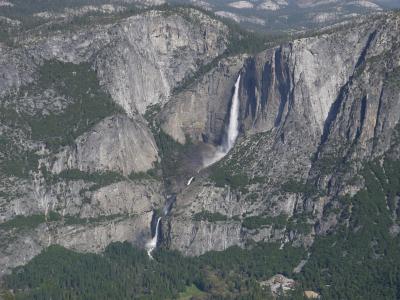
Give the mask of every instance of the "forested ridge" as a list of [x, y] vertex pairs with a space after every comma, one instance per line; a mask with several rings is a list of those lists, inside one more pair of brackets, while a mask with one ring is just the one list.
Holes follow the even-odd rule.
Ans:
[[266, 279], [277, 272], [284, 273], [290, 275], [293, 268], [305, 254], [304, 249], [300, 248], [286, 247], [280, 251], [278, 244], [255, 244], [248, 250], [233, 247], [223, 252], [212, 252], [196, 258], [183, 256], [177, 252], [160, 249], [154, 253], [154, 260], [150, 259], [145, 251], [136, 248], [126, 242], [111, 244], [102, 255], [94, 254], [82, 254], [71, 251], [59, 246], [52, 246], [44, 251], [25, 266], [15, 269], [12, 275], [5, 278], [5, 288], [15, 290], [15, 299], [174, 299], [179, 298], [179, 294], [193, 285], [207, 295], [221, 299], [266, 299], [270, 297], [269, 291], [261, 289], [256, 280]]

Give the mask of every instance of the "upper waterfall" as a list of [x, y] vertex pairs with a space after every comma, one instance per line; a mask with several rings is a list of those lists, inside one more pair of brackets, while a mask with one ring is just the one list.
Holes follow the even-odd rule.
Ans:
[[235, 88], [231, 106], [230, 113], [229, 124], [227, 134], [226, 143], [224, 146], [224, 150], [227, 152], [232, 149], [237, 138], [239, 131], [239, 88], [241, 76], [240, 73], [235, 84]]
[[229, 117], [229, 122], [227, 130], [225, 131], [222, 143], [217, 149], [213, 156], [210, 158], [203, 159], [203, 166], [206, 167], [213, 164], [223, 158], [233, 147], [238, 136], [239, 132], [239, 111], [240, 107], [239, 102], [239, 91], [241, 75], [239, 74], [235, 84], [231, 105]]

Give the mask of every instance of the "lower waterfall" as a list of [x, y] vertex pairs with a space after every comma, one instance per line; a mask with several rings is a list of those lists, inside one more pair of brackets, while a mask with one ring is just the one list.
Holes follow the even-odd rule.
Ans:
[[159, 230], [159, 224], [161, 220], [161, 217], [159, 217], [157, 221], [155, 233], [154, 237], [146, 244], [147, 252], [150, 258], [153, 259], [152, 255], [151, 254], [153, 251], [157, 246]]

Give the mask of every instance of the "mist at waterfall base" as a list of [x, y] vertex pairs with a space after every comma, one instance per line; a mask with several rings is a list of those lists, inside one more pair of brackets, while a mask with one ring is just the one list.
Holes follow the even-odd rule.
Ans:
[[232, 102], [230, 110], [229, 121], [228, 127], [223, 137], [222, 144], [218, 146], [215, 152], [211, 157], [203, 157], [203, 167], [207, 167], [217, 162], [223, 158], [230, 151], [234, 145], [239, 133], [239, 88], [241, 76], [240, 73], [235, 84], [234, 90], [234, 94], [232, 98]]

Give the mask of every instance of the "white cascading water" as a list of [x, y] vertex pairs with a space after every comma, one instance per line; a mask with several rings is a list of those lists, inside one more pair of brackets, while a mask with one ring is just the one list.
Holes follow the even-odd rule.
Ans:
[[235, 84], [235, 89], [234, 94], [232, 99], [232, 103], [230, 111], [230, 117], [228, 129], [226, 145], [225, 146], [224, 144], [226, 153], [228, 153], [232, 148], [238, 136], [239, 132], [239, 90], [240, 80], [241, 76], [239, 75], [237, 80]]
[[213, 164], [221, 159], [231, 150], [234, 145], [239, 133], [239, 88], [241, 76], [240, 73], [235, 84], [235, 88], [230, 111], [229, 123], [227, 131], [222, 144], [218, 147], [216, 152], [211, 158], [207, 158], [203, 159], [203, 166], [207, 167]]
[[148, 255], [152, 260], [153, 258], [151, 254], [153, 251], [157, 246], [158, 238], [159, 228], [159, 224], [161, 220], [161, 217], [159, 217], [157, 221], [155, 233], [154, 237], [149, 241], [146, 245]]
[[194, 178], [195, 177], [191, 177], [188, 181], [186, 185], [188, 186], [193, 182]]

